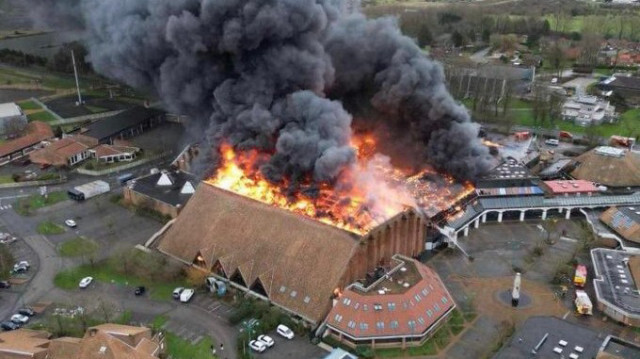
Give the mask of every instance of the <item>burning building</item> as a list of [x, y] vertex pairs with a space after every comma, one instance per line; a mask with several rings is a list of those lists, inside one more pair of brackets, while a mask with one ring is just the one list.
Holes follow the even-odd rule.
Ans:
[[224, 190], [203, 181], [174, 223], [163, 235], [157, 247], [160, 251], [189, 264], [211, 272], [229, 281], [232, 285], [262, 297], [312, 323], [320, 323], [330, 308], [332, 295], [359, 279], [366, 279], [368, 273], [374, 272], [376, 268], [388, 266], [393, 255], [399, 253], [408, 256], [417, 256], [424, 248], [425, 221], [410, 207], [403, 209], [383, 223], [356, 231], [317, 220], [291, 210], [278, 207]]

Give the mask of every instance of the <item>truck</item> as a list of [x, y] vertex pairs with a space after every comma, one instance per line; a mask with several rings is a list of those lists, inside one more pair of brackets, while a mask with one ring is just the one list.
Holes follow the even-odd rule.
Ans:
[[584, 288], [585, 285], [587, 280], [587, 270], [586, 266], [582, 265], [577, 265], [574, 277], [573, 282], [576, 287]]
[[577, 313], [583, 315], [592, 315], [592, 307], [593, 309], [592, 303], [588, 295], [585, 291], [581, 290], [576, 290], [576, 295], [575, 304]]
[[106, 193], [110, 191], [110, 187], [109, 183], [101, 180], [97, 180], [89, 183], [78, 186], [68, 190], [68, 196], [72, 199], [77, 201], [81, 201]]

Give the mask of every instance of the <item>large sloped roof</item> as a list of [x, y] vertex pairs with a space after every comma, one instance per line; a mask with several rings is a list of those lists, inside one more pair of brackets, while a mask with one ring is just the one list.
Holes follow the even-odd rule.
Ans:
[[292, 311], [313, 322], [320, 322], [330, 307], [330, 297], [334, 289], [340, 285], [352, 255], [357, 249], [359, 237], [354, 234], [300, 215], [222, 190], [206, 183], [201, 183], [195, 193], [173, 225], [161, 239], [158, 249], [191, 264], [199, 254], [204, 260], [207, 269], [220, 265], [229, 278], [239, 273], [247, 286], [252, 286], [258, 280], [271, 301]]
[[592, 150], [581, 155], [575, 159], [576, 168], [570, 173], [573, 177], [598, 183], [608, 186], [617, 187], [636, 186], [640, 186], [640, 154], [629, 151], [621, 157], [605, 156], [597, 153]]

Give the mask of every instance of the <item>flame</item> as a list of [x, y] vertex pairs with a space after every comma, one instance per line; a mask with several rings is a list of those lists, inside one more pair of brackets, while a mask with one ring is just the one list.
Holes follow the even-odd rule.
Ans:
[[494, 142], [484, 139], [483, 138], [482, 142], [485, 146], [490, 147], [501, 148], [504, 146], [498, 143]]
[[458, 184], [450, 177], [441, 175], [430, 169], [426, 169], [413, 175], [391, 165], [390, 159], [376, 153], [376, 139], [369, 135], [353, 136], [352, 146], [357, 154], [357, 163], [343, 171], [336, 182], [331, 184], [310, 185], [304, 182], [293, 189], [287, 180], [276, 184], [268, 181], [259, 170], [260, 165], [266, 161], [270, 155], [253, 150], [237, 151], [229, 144], [225, 143], [220, 147], [221, 164], [215, 175], [205, 181], [214, 186], [270, 205], [275, 206], [354, 233], [363, 234], [411, 206], [418, 208], [430, 216], [447, 209], [474, 191], [472, 184]]

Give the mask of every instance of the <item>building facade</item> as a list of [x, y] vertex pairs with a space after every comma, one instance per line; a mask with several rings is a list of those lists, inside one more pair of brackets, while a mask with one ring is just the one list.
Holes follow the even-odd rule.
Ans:
[[606, 123], [611, 123], [616, 120], [615, 107], [611, 105], [609, 101], [601, 99], [595, 96], [578, 95], [569, 99], [563, 104], [562, 111], [562, 116], [563, 120], [573, 122], [578, 125], [584, 127]]

